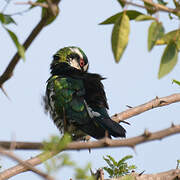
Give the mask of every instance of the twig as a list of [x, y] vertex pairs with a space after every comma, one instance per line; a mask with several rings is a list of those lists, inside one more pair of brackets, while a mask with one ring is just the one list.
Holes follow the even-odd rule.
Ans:
[[0, 154], [4, 155], [16, 161], [22, 165], [35, 173], [48, 180], [52, 180], [55, 178], [50, 177], [48, 174], [44, 173], [39, 170], [35, 168], [30, 164], [22, 160], [16, 156], [11, 152], [6, 150], [5, 149], [0, 147]]
[[132, 108], [124, 111], [111, 117], [114, 121], [119, 122], [124, 121], [126, 119], [130, 118], [146, 111], [150, 110], [154, 108], [165, 106], [173, 103], [180, 102], [180, 93], [176, 93], [178, 94], [172, 94], [172, 95], [160, 98], [156, 97], [156, 98], [146, 103]]
[[[148, 137], [145, 133], [139, 136], [131, 138], [125, 139], [112, 140], [108, 138], [105, 138], [97, 141], [81, 142], [73, 142], [68, 144], [67, 147], [63, 150], [72, 150], [91, 149], [103, 148], [112, 147], [128, 147], [133, 148], [137, 145], [143, 143], [155, 140], [160, 140], [168, 136], [175, 134], [180, 133], [180, 125], [173, 125], [172, 127], [153, 133], [148, 132]], [[28, 170], [29, 169], [21, 164], [17, 165], [4, 171], [0, 173], [0, 179], [3, 180], [11, 177], [15, 175]], [[51, 158], [60, 152], [54, 151], [56, 152], [46, 152], [42, 153], [39, 155], [26, 161], [25, 162], [34, 166], [40, 164], [45, 161]], [[15, 143], [18, 144], [18, 143], [19, 142]]]
[[147, 3], [153, 6], [155, 8], [152, 8], [146, 7], [140, 4], [135, 3], [130, 1], [124, 0], [122, 0], [124, 3], [134, 6], [145, 9], [160, 11], [171, 13], [175, 13], [179, 11], [178, 9], [169, 8], [169, 7], [156, 3], [154, 3], [148, 0], [140, 0]]
[[45, 3], [41, 3], [29, 1], [25, 2], [17, 2], [14, 4], [21, 5], [26, 5], [39, 6], [44, 8], [48, 8], [48, 5]]
[[[49, 20], [53, 15], [50, 13], [46, 13], [46, 16], [44, 16], [32, 31], [31, 33], [25, 41], [23, 45], [25, 49], [26, 50], [27, 50], [29, 46], [30, 46], [33, 41], [41, 31], [47, 24]], [[4, 72], [0, 77], [0, 88], [2, 88], [3, 84], [12, 77], [13, 73], [14, 70], [20, 59], [19, 53], [17, 52], [12, 59], [6, 68]], [[60, 1], [61, 0], [56, 0], [55, 6], [56, 4], [58, 10], [58, 6], [57, 6]]]

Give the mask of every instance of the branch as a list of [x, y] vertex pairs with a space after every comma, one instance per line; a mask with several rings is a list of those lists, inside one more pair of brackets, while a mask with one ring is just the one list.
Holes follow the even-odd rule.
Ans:
[[[128, 147], [133, 148], [137, 145], [143, 143], [155, 140], [160, 140], [164, 138], [165, 137], [175, 134], [180, 133], [180, 125], [172, 125], [171, 127], [157, 132], [153, 133], [146, 131], [141, 135], [136, 137], [125, 139], [112, 140], [108, 138], [105, 138], [97, 141], [81, 142], [75, 142], [69, 143], [65, 149], [62, 150], [69, 150], [94, 149], [100, 148], [115, 147]], [[53, 151], [51, 152], [44, 152], [37, 156], [26, 161], [24, 161], [32, 166], [34, 166], [40, 164], [58, 154], [60, 151]], [[3, 180], [11, 177], [22, 172], [29, 170], [30, 169], [21, 164], [17, 165], [4, 171], [0, 173], [0, 179]]]
[[165, 106], [173, 103], [180, 102], [180, 93], [176, 93], [178, 94], [172, 94], [172, 95], [160, 98], [156, 97], [156, 98], [144, 104], [137, 106], [133, 108], [131, 108], [118, 114], [116, 114], [111, 117], [114, 121], [119, 122], [125, 121], [124, 120], [132, 117], [142, 113], [146, 111], [150, 110], [154, 108]]
[[170, 8], [169, 7], [156, 3], [154, 3], [150, 0], [139, 0], [145, 3], [147, 3], [151, 5], [152, 7], [153, 8], [143, 6], [143, 5], [135, 3], [130, 1], [125, 0], [121, 0], [126, 4], [127, 4], [141, 8], [146, 9], [160, 11], [171, 13], [175, 13], [179, 12], [179, 9], [175, 8], [176, 9]]
[[51, 177], [47, 174], [46, 174], [35, 168], [30, 164], [24, 161], [23, 161], [12, 153], [11, 151], [8, 151], [3, 148], [0, 147], [0, 154], [4, 155], [16, 161], [25, 167], [37, 174], [48, 180], [52, 180], [55, 179]]
[[17, 2], [14, 4], [21, 5], [26, 5], [39, 6], [44, 8], [48, 8], [48, 5], [45, 3], [41, 3], [29, 1], [25, 2]]
[[[135, 177], [136, 180], [178, 180], [180, 177], [180, 169], [174, 169], [164, 172], [153, 174], [144, 174], [140, 175], [136, 173], [131, 173], [130, 175], [134, 177]], [[122, 177], [110, 179], [104, 179], [107, 180], [121, 180], [125, 179], [123, 175]]]
[[[49, 18], [53, 17], [53, 14], [51, 13], [46, 13], [46, 16], [44, 16], [32, 31], [28, 37], [25, 41], [23, 45], [25, 49], [26, 50], [27, 50], [29, 46], [30, 46], [33, 41], [38, 35], [44, 27], [45, 27], [49, 20]], [[4, 83], [12, 77], [13, 73], [14, 70], [20, 59], [20, 56], [18, 52], [17, 52], [12, 59], [8, 65], [4, 72], [0, 77], [0, 88], [2, 87]], [[58, 9], [58, 4], [60, 1], [61, 0], [56, 0], [55, 4], [53, 5], [56, 5], [56, 9]]]

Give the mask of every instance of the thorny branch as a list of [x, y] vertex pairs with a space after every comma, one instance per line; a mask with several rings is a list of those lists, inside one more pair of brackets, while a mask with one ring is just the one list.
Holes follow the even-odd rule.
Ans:
[[150, 110], [154, 108], [165, 106], [173, 103], [180, 102], [180, 93], [176, 93], [178, 94], [172, 94], [172, 95], [160, 98], [156, 97], [156, 98], [148, 102], [143, 104], [129, 109], [122, 112], [118, 114], [116, 114], [111, 117], [114, 121], [119, 122], [123, 122], [125, 120], [134, 116], [142, 113], [146, 111]]
[[[180, 133], [180, 125], [175, 125], [171, 124], [173, 125], [169, 128], [153, 133], [146, 131], [141, 135], [136, 137], [125, 139], [120, 139], [112, 140], [108, 138], [105, 138], [97, 141], [81, 142], [75, 142], [69, 143], [65, 149], [63, 150], [70, 150], [95, 149], [99, 148], [116, 147], [129, 147], [134, 149], [136, 145], [147, 142], [155, 140], [160, 140], [164, 138], [165, 137], [175, 134]], [[16, 166], [15, 166], [4, 171], [0, 173], [0, 179], [3, 180], [11, 177], [22, 172], [29, 170], [26, 166], [20, 164]], [[56, 151], [54, 152], [44, 152], [37, 156], [26, 161], [25, 162], [32, 165], [33, 166], [40, 164], [45, 161], [51, 158], [60, 152]], [[38, 147], [42, 146], [41, 142], [40, 144], [39, 142]], [[16, 144], [18, 144], [17, 141]], [[0, 144], [3, 145], [3, 143]]]
[[[130, 175], [134, 177], [133, 180], [135, 177], [135, 180], [179, 180], [180, 176], [180, 169], [174, 169], [164, 172], [153, 174], [142, 174], [134, 173], [134, 172], [130, 174]], [[124, 179], [123, 176], [122, 177], [110, 179], [103, 179], [106, 180], [122, 180]]]

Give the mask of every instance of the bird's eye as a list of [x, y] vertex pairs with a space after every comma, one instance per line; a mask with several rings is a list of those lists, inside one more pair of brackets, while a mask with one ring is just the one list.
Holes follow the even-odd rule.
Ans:
[[80, 64], [79, 62], [81, 68], [82, 66], [83, 68], [84, 64], [85, 64], [83, 59], [80, 59]]
[[54, 61], [59, 60], [59, 56], [58, 55], [55, 55], [53, 56], [53, 60], [56, 60]]

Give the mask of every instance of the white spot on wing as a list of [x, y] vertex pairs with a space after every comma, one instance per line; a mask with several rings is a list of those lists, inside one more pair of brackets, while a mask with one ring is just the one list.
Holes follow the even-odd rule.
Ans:
[[92, 110], [92, 108], [88, 106], [87, 102], [84, 100], [85, 105], [87, 110], [90, 117], [91, 118], [97, 117], [101, 116], [101, 114]]

